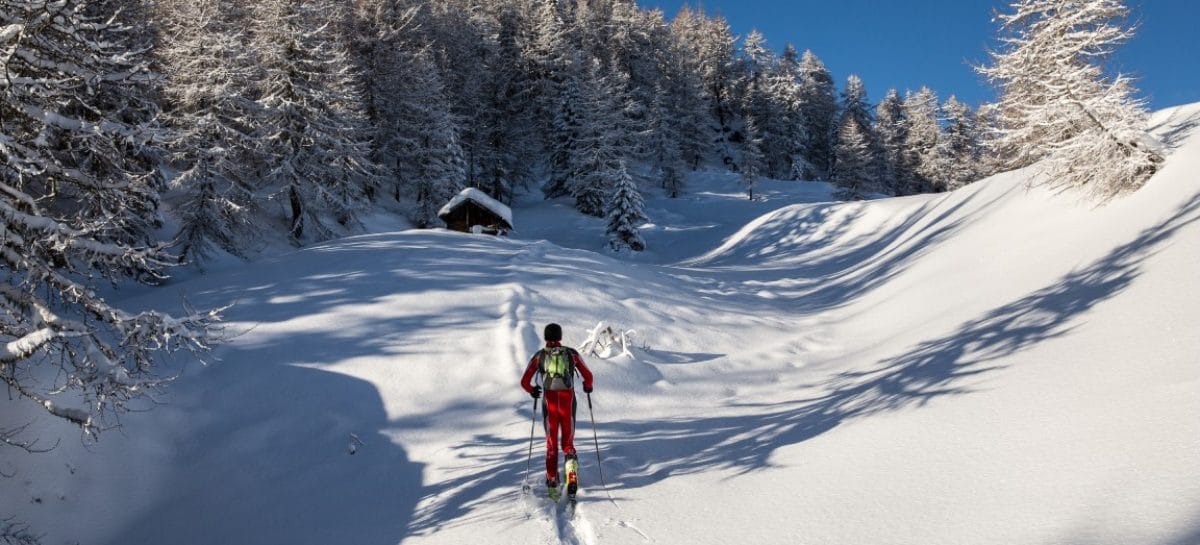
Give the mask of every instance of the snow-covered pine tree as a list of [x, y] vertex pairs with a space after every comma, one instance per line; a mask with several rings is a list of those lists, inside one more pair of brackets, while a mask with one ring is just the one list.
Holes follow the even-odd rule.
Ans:
[[766, 46], [765, 39], [755, 30], [743, 42], [742, 69], [740, 89], [742, 105], [742, 114], [744, 118], [754, 117], [759, 140], [762, 159], [762, 174], [775, 178], [789, 177], [794, 149], [793, 127], [788, 124], [794, 120], [789, 111], [789, 100], [792, 88], [785, 79], [791, 76], [781, 65], [778, 58]]
[[1002, 152], [1001, 136], [998, 105], [994, 103], [983, 103], [975, 112], [976, 130], [980, 157], [980, 161], [977, 166], [978, 171], [978, 177], [982, 178], [1005, 170], [1008, 164]]
[[671, 112], [667, 122], [673, 122], [680, 136], [679, 145], [683, 159], [691, 170], [698, 169], [702, 161], [713, 152], [716, 135], [713, 128], [716, 124], [709, 108], [712, 102], [703, 78], [703, 61], [699, 47], [693, 38], [699, 34], [697, 15], [685, 6], [672, 21], [669, 28], [668, 43], [659, 60], [659, 72], [662, 76], [661, 91], [663, 95], [662, 103]]
[[537, 131], [542, 137], [541, 147], [548, 157], [546, 167], [550, 170], [551, 186], [547, 196], [563, 194], [561, 181], [554, 182], [556, 169], [555, 158], [557, 142], [556, 125], [561, 112], [560, 106], [567, 76], [573, 61], [567, 28], [560, 16], [557, 2], [534, 1], [522, 34], [522, 51], [532, 82], [532, 107]]
[[637, 225], [647, 220], [644, 210], [644, 203], [636, 184], [628, 172], [624, 161], [619, 161], [614, 187], [606, 213], [607, 223], [607, 233], [610, 248], [617, 251], [627, 248], [633, 251], [643, 251], [646, 246], [638, 230]]
[[398, 129], [408, 136], [396, 152], [396, 164], [395, 168], [399, 200], [411, 202], [410, 220], [418, 227], [424, 228], [438, 224], [437, 211], [466, 186], [467, 166], [459, 141], [457, 119], [450, 113], [439, 71], [427, 49], [423, 48], [407, 56], [406, 76], [403, 82], [398, 82], [397, 102], [390, 104], [398, 121]]
[[1011, 12], [998, 15], [1003, 33], [1001, 50], [993, 54], [993, 64], [978, 70], [999, 87], [998, 115], [1000, 136], [998, 143], [1014, 167], [1028, 165], [1044, 159], [1045, 183], [1057, 186], [1088, 187], [1095, 195], [1108, 196], [1136, 189], [1157, 170], [1163, 159], [1156, 143], [1145, 133], [1146, 117], [1144, 101], [1134, 97], [1135, 90], [1128, 76], [1106, 74], [1103, 61], [1134, 34], [1132, 30], [1122, 24], [1129, 12], [1121, 0], [1020, 0], [1010, 4]]
[[169, 181], [171, 191], [166, 198], [175, 205], [180, 224], [176, 239], [183, 259], [203, 261], [219, 249], [241, 256], [254, 238], [252, 211], [254, 206], [254, 166], [264, 161], [256, 155], [255, 122], [259, 113], [255, 104], [253, 84], [258, 74], [253, 50], [248, 47], [245, 29], [248, 21], [241, 3], [229, 0], [161, 1], [157, 17], [163, 26], [162, 38], [156, 54], [162, 67], [163, 121], [173, 132], [167, 150], [179, 174]]
[[740, 178], [749, 199], [753, 201], [758, 179], [763, 173], [765, 160], [762, 153], [762, 139], [759, 135], [758, 120], [753, 117], [747, 117], [744, 121], [744, 135], [741, 152], [741, 160], [739, 164]]
[[661, 186], [670, 198], [677, 198], [683, 190], [684, 186], [683, 174], [687, 169], [684, 159], [681, 143], [684, 139], [680, 125], [672, 116], [672, 109], [666, 104], [668, 93], [662, 92], [655, 98], [651, 111], [649, 130], [651, 142], [650, 160], [659, 174]]
[[[418, 55], [428, 47], [425, 37], [419, 32], [418, 9], [410, 4], [412, 0], [373, 0], [355, 3], [350, 41], [362, 98], [363, 110], [367, 123], [371, 150], [370, 159], [388, 174], [390, 187], [381, 188], [398, 201], [402, 200], [402, 185], [400, 167], [401, 156], [415, 146], [415, 137], [421, 132], [420, 128], [412, 125], [413, 120], [405, 116], [413, 101], [419, 102], [425, 93], [412, 91], [414, 74], [426, 69]], [[372, 196], [372, 188], [368, 186], [368, 196]]]
[[900, 180], [901, 194], [906, 195], [945, 190], [940, 184], [937, 155], [937, 148], [940, 131], [939, 116], [939, 106], [936, 94], [927, 87], [923, 87], [916, 92], [907, 94], [904, 103], [904, 117], [907, 121], [907, 132], [904, 145], [903, 167], [900, 171], [904, 177]]
[[[116, 2], [60, 1], [56, 2], [2, 1], [0, 42], [7, 52], [0, 59], [6, 78], [0, 89], [0, 257], [4, 270], [0, 294], [5, 319], [0, 320], [0, 377], [11, 397], [33, 402], [52, 415], [78, 425], [88, 437], [114, 424], [131, 400], [148, 398], [167, 380], [154, 374], [157, 352], [182, 350], [200, 353], [220, 339], [214, 325], [217, 313], [196, 313], [179, 319], [157, 311], [128, 312], [110, 304], [95, 293], [88, 282], [129, 277], [144, 281], [162, 280], [166, 268], [178, 261], [161, 247], [130, 243], [145, 235], [129, 228], [156, 222], [156, 195], [148, 160], [156, 151], [147, 41], [151, 30], [126, 19]], [[0, 445], [21, 445], [8, 430], [0, 430]]]
[[568, 177], [564, 185], [575, 201], [576, 208], [586, 214], [603, 217], [608, 199], [618, 178], [618, 171], [631, 154], [622, 140], [623, 111], [619, 106], [625, 97], [623, 89], [615, 85], [598, 60], [584, 61], [581, 54], [577, 63], [590, 65], [575, 72], [580, 75], [569, 85], [564, 97], [578, 97], [572, 104], [563, 103], [564, 110], [575, 112], [564, 134], [571, 133], [570, 145], [564, 146], [561, 153], [565, 155]]
[[267, 0], [254, 6], [253, 46], [259, 55], [263, 77], [258, 104], [264, 111], [261, 144], [272, 163], [264, 167], [261, 177], [261, 191], [283, 202], [291, 240], [298, 242], [332, 236], [329, 218], [344, 226], [352, 226], [367, 197], [369, 187], [382, 185], [384, 173], [370, 158], [372, 152], [363, 107], [347, 45], [330, 22], [348, 19], [339, 8], [313, 0]]
[[736, 163], [734, 159], [735, 145], [732, 139], [735, 133], [734, 127], [737, 107], [735, 96], [735, 87], [737, 79], [735, 57], [735, 38], [727, 21], [720, 17], [710, 18], [699, 12], [697, 19], [698, 23], [696, 27], [697, 35], [692, 38], [698, 46], [698, 53], [701, 60], [701, 74], [707, 89], [707, 96], [711, 99], [710, 112], [716, 122], [714, 127], [715, 135], [714, 146], [723, 164], [732, 168]]
[[846, 85], [842, 92], [842, 101], [839, 122], [839, 134], [847, 117], [854, 118], [861, 130], [873, 125], [871, 107], [868, 101], [865, 85], [859, 76], [852, 74], [847, 77]]
[[879, 179], [881, 188], [895, 195], [903, 194], [901, 180], [907, 179], [912, 175], [905, 171], [904, 150], [908, 132], [908, 124], [902, 99], [895, 88], [889, 90], [885, 97], [877, 106], [875, 127], [879, 149]]
[[969, 107], [958, 100], [952, 94], [942, 105], [944, 128], [938, 142], [938, 154], [940, 165], [938, 169], [941, 182], [947, 190], [954, 190], [978, 179], [980, 156], [977, 128], [974, 116]]
[[[867, 163], [867, 167], [853, 166], [850, 170], [864, 169], [880, 171], [878, 146], [873, 128], [872, 114], [864, 83], [857, 75], [851, 74], [847, 79], [846, 85], [842, 93], [842, 101], [838, 125], [838, 136], [847, 131], [853, 132], [856, 139], [860, 137], [866, 142], [865, 159]], [[837, 161], [840, 156], [846, 154], [846, 149], [839, 152], [838, 147], [839, 140], [835, 139], [835, 148], [833, 165], [834, 173], [837, 172]], [[856, 123], [856, 127], [847, 128], [847, 119], [853, 119]], [[874, 178], [879, 174], [875, 173], [864, 173], [870, 178]], [[859, 142], [850, 143], [850, 148], [858, 148]], [[844, 168], [842, 176], [846, 176]]]
[[836, 90], [831, 74], [819, 58], [807, 49], [803, 54], [799, 65], [800, 85], [799, 97], [801, 110], [801, 118], [804, 125], [805, 141], [803, 148], [803, 156], [812, 167], [812, 171], [805, 173], [805, 179], [823, 179], [828, 177], [832, 158], [837, 118]]
[[582, 88], [586, 76], [582, 54], [577, 54], [569, 69], [559, 76], [563, 81], [556, 92], [557, 102], [552, 124], [548, 132], [551, 136], [547, 142], [548, 160], [547, 158], [548, 179], [541, 189], [546, 199], [561, 197], [570, 193], [568, 185], [571, 181], [575, 150], [577, 150], [584, 126], [587, 122]]
[[861, 200], [866, 198], [867, 193], [875, 190], [873, 181], [878, 171], [875, 162], [874, 147], [869, 133], [861, 125], [854, 115], [843, 116], [835, 150], [836, 159], [831, 181], [838, 188], [835, 194], [837, 198], [845, 200]]
[[803, 179], [803, 173], [812, 168], [803, 157], [806, 135], [803, 120], [803, 103], [801, 99], [800, 70], [798, 53], [792, 44], [787, 44], [781, 54], [776, 68], [769, 81], [770, 93], [780, 104], [779, 118], [783, 129], [777, 137], [776, 152], [784, 154], [784, 172], [776, 177], [796, 180]]
[[508, 2], [491, 7], [496, 10], [496, 42], [485, 62], [484, 80], [481, 89], [481, 100], [475, 131], [481, 139], [469, 171], [475, 173], [470, 182], [501, 202], [510, 203], [517, 188], [528, 186], [532, 178], [532, 168], [540, 156], [538, 123], [534, 115], [535, 81], [523, 65], [521, 46], [522, 23], [516, 7]]

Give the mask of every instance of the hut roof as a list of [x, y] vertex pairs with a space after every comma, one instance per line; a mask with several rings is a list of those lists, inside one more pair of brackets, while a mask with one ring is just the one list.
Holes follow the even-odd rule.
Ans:
[[513, 225], [511, 209], [478, 189], [474, 188], [466, 188], [453, 198], [439, 210], [438, 216], [442, 217], [450, 213], [455, 209], [467, 201], [471, 201], [493, 213], [505, 221], [511, 228]]

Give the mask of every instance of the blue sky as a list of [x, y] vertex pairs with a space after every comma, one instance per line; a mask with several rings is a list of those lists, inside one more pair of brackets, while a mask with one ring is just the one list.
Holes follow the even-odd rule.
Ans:
[[[890, 86], [902, 90], [930, 86], [943, 98], [953, 94], [973, 105], [995, 98], [992, 89], [971, 69], [970, 64], [987, 61], [987, 48], [994, 45], [998, 27], [991, 21], [993, 9], [1007, 10], [1007, 2], [991, 0], [707, 0], [702, 2], [678, 0], [637, 0], [642, 7], [661, 8], [670, 19], [683, 4], [701, 5], [708, 14], [723, 14], [739, 37], [756, 28], [765, 35], [769, 46], [778, 51], [789, 42], [800, 50], [811, 49], [831, 69], [841, 88], [846, 76], [853, 72], [863, 78], [873, 103], [878, 101]], [[1200, 35], [1190, 28], [1200, 23], [1200, 0], [1137, 0], [1126, 3], [1141, 26], [1134, 40], [1120, 49], [1114, 61], [1119, 70], [1137, 76], [1139, 89], [1154, 109], [1200, 101]]]

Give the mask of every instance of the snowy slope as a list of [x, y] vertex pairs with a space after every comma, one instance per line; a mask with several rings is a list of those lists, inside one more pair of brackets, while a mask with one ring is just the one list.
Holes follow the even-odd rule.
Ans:
[[[238, 303], [227, 315], [239, 336], [219, 351], [220, 363], [189, 367], [160, 408], [126, 417], [127, 434], [109, 433], [87, 453], [67, 431], [59, 450], [15, 461], [19, 477], [0, 480], [5, 506], [59, 543], [447, 544], [464, 543], [1158, 544], [1195, 545], [1200, 539], [1200, 275], [1200, 104], [1158, 114], [1159, 132], [1173, 147], [1168, 166], [1135, 195], [1101, 206], [1022, 185], [1028, 171], [1004, 174], [952, 193], [859, 203], [827, 203], [824, 184], [764, 183], [762, 201], [746, 202], [730, 177], [694, 177], [688, 202], [652, 198], [647, 254], [617, 259], [603, 252], [603, 231], [559, 201], [524, 200], [514, 208], [518, 230], [513, 239], [424, 231], [387, 232], [328, 243], [129, 296], [132, 306], [172, 306], [183, 292], [198, 306]], [[579, 447], [585, 488], [574, 523], [521, 493], [531, 424], [531, 402], [515, 384], [547, 321], [563, 323], [568, 344], [578, 344], [597, 320], [637, 332], [632, 354], [588, 361], [597, 375], [595, 418], [612, 501], [599, 486], [586, 404], [580, 411]]]

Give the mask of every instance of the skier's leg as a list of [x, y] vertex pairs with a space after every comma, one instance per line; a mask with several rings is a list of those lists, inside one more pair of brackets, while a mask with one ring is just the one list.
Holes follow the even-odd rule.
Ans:
[[561, 447], [565, 456], [576, 457], [576, 450], [573, 442], [574, 436], [576, 417], [576, 399], [572, 390], [569, 400], [562, 405], [569, 405], [569, 415], [565, 409], [564, 412], [561, 426], [562, 430], [561, 435]]
[[558, 469], [557, 465], [559, 449], [559, 436], [562, 423], [561, 412], [561, 400], [552, 392], [546, 392], [544, 404], [547, 418], [546, 445], [546, 466], [547, 482], [558, 483]]
[[558, 479], [558, 415], [554, 413], [554, 408], [557, 404], [547, 392], [542, 402], [542, 425], [546, 430], [546, 483], [557, 483]]

